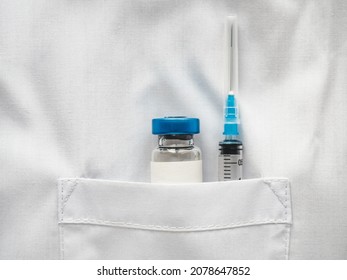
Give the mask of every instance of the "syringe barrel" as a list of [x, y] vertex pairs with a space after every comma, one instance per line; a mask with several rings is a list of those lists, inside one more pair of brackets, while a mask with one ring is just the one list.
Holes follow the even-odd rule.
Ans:
[[220, 142], [220, 152], [218, 160], [218, 179], [219, 181], [242, 180], [243, 153], [243, 149], [242, 142], [235, 140], [231, 141], [225, 140], [227, 141]]

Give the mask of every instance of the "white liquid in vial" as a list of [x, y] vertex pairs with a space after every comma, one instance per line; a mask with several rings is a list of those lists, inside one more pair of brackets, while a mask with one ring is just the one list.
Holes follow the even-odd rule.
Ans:
[[195, 160], [193, 161], [188, 161], [166, 162], [151, 162], [151, 182], [154, 183], [195, 183], [202, 182], [202, 160]]

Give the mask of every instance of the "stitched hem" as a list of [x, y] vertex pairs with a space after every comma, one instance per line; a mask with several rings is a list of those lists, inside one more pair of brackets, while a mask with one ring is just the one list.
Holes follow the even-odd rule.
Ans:
[[[289, 223], [288, 219], [289, 198], [289, 181], [286, 179], [267, 179], [269, 180], [264, 180], [264, 183], [268, 184], [268, 185], [270, 189], [278, 199], [279, 201], [283, 206], [284, 211], [283, 214], [285, 219], [288, 223], [285, 228], [285, 233], [283, 234], [284, 246], [284, 259], [288, 260], [289, 258], [289, 246], [290, 240], [291, 220]], [[275, 183], [273, 182], [278, 182], [285, 183], [284, 190], [283, 200], [281, 199], [281, 195], [277, 193], [277, 191], [272, 187], [272, 183]]]
[[286, 227], [285, 238], [285, 259], [288, 260], [289, 260], [289, 252], [290, 238], [291, 226], [289, 223]]
[[[60, 181], [62, 182], [59, 182], [59, 185], [61, 189], [60, 197], [60, 201], [59, 205], [60, 207], [59, 211], [60, 217], [60, 221], [63, 221], [64, 217], [63, 218], [64, 212], [63, 204], [64, 200], [64, 182]], [[59, 225], [60, 243], [60, 257], [63, 261], [64, 257], [64, 225], [62, 224]]]
[[218, 230], [234, 228], [250, 226], [262, 225], [277, 224], [286, 224], [289, 223], [285, 220], [269, 220], [249, 221], [217, 225], [198, 226], [182, 227], [162, 226], [158, 225], [146, 225], [134, 223], [120, 222], [111, 221], [103, 220], [90, 219], [86, 218], [85, 219], [81, 218], [82, 219], [66, 219], [60, 223], [63, 224], [86, 224], [106, 226], [120, 227], [127, 228], [148, 230], [165, 231], [183, 232], [196, 231], [203, 231]]
[[[60, 257], [63, 261], [65, 259], [65, 255], [64, 230], [64, 224], [62, 223], [64, 219], [64, 212], [65, 206], [71, 195], [75, 189], [79, 182], [77, 179], [69, 179], [67, 180], [60, 180], [58, 185], [59, 185], [61, 189], [60, 196], [60, 201], [59, 205], [60, 209], [59, 208], [60, 220], [59, 224], [60, 242]], [[70, 189], [68, 193], [64, 196], [64, 188], [66, 183], [72, 183], [71, 189]]]

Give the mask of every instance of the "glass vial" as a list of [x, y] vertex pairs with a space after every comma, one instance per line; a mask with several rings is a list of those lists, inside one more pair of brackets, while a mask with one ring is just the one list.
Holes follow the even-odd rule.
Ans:
[[165, 117], [165, 118], [152, 119], [152, 133], [158, 136], [158, 146], [152, 151], [151, 166], [151, 183], [187, 183], [202, 182], [202, 167], [201, 152], [199, 148], [194, 145], [194, 139], [193, 135], [199, 133], [199, 119], [182, 117]]

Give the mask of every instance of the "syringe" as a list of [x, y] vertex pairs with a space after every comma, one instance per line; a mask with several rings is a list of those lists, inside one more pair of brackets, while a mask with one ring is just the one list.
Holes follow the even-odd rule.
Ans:
[[224, 92], [229, 92], [226, 100], [224, 116], [224, 130], [225, 140], [219, 143], [220, 151], [218, 162], [218, 177], [219, 181], [236, 180], [242, 180], [243, 150], [242, 142], [239, 137], [239, 125], [240, 123], [237, 102], [234, 94], [238, 92], [238, 55], [237, 16], [230, 16], [226, 18], [225, 31], [225, 63]]
[[218, 162], [218, 181], [241, 180], [242, 178], [243, 152], [243, 148], [241, 140], [239, 138], [238, 124], [240, 123], [238, 115], [238, 108], [235, 96], [231, 91], [227, 98], [225, 110], [225, 117], [224, 130], [225, 140], [219, 143], [220, 148], [220, 152]]

